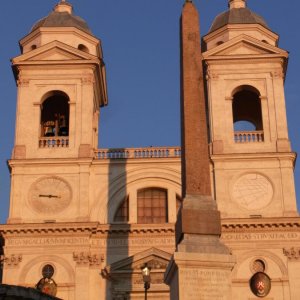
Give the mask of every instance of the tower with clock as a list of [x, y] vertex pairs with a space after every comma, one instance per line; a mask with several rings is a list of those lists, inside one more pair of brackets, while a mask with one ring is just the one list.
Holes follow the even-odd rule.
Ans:
[[[142, 270], [146, 268], [150, 273], [149, 287], [146, 291], [149, 299], [170, 300], [170, 288], [164, 281], [167, 268], [176, 249], [175, 228], [178, 213], [182, 206], [181, 187], [181, 147], [151, 147], [108, 149], [98, 148], [98, 126], [100, 108], [108, 104], [105, 67], [101, 42], [93, 33], [85, 21], [74, 14], [72, 5], [68, 1], [60, 0], [49, 15], [38, 21], [20, 42], [21, 54], [11, 60], [17, 87], [17, 104], [15, 138], [12, 156], [8, 162], [11, 178], [10, 210], [7, 224], [0, 225], [0, 232], [5, 242], [3, 260], [3, 284], [34, 288], [62, 299], [78, 300], [103, 299], [107, 300], [144, 299], [144, 286]], [[216, 17], [209, 31], [202, 39], [204, 47], [201, 52], [193, 43], [198, 64], [203, 58], [204, 89], [208, 120], [209, 166], [211, 177], [206, 186], [221, 214], [221, 239], [235, 258], [236, 263], [231, 273], [229, 291], [235, 300], [253, 299], [257, 296], [275, 300], [299, 299], [300, 220], [297, 211], [293, 172], [296, 155], [291, 148], [288, 132], [285, 107], [284, 84], [287, 66], [288, 52], [278, 47], [279, 39], [263, 18], [250, 10], [245, 0], [228, 0], [228, 10]], [[184, 6], [187, 20], [194, 20], [193, 28], [199, 26], [196, 5], [190, 0], [185, 0]], [[201, 291], [193, 291], [202, 285], [189, 280], [190, 274], [184, 270], [188, 299], [193, 300]], [[194, 273], [212, 277], [208, 282], [218, 282], [222, 276], [211, 270], [203, 272], [197, 265]], [[185, 37], [187, 45], [201, 39], [192, 32]], [[207, 298], [222, 298], [212, 292], [209, 286]], [[186, 56], [188, 62], [195, 61]]]

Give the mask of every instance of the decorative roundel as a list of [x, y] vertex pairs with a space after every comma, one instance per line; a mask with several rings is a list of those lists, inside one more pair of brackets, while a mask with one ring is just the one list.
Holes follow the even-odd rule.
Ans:
[[253, 294], [258, 297], [264, 297], [268, 295], [271, 289], [271, 280], [268, 275], [262, 272], [258, 272], [252, 276], [250, 280], [250, 287]]
[[57, 292], [57, 285], [53, 279], [46, 278], [42, 278], [38, 283], [35, 288], [43, 293], [53, 296], [56, 296]]
[[260, 174], [256, 173], [249, 173], [251, 174], [246, 174], [237, 179], [233, 186], [232, 193], [233, 200], [241, 206], [249, 210], [257, 210], [265, 207], [271, 202], [273, 195], [273, 189], [272, 185], [268, 179], [264, 176]]
[[72, 198], [72, 191], [70, 185], [64, 180], [60, 178], [52, 176], [54, 177], [47, 177], [40, 179], [33, 184], [30, 189], [29, 194], [29, 203], [31, 207], [35, 210], [40, 213], [47, 214], [53, 214], [58, 213], [65, 209], [70, 203]]

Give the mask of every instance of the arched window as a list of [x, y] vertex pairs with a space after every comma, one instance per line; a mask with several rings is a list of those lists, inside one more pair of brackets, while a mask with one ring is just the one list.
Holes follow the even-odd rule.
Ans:
[[253, 88], [249, 86], [243, 86], [234, 94], [233, 99], [232, 107], [235, 137], [235, 142], [248, 142], [263, 141], [263, 124], [262, 117], [261, 102], [258, 91]]
[[57, 91], [51, 92], [43, 103], [41, 109], [41, 136], [44, 137], [65, 136], [69, 136], [69, 103], [68, 105], [69, 100], [68, 96], [64, 93]]
[[84, 52], [89, 53], [89, 49], [84, 45], [83, 44], [79, 44], [78, 47], [78, 49]]
[[127, 196], [123, 202], [122, 202], [117, 211], [114, 217], [114, 222], [116, 222], [127, 223], [129, 220], [129, 196]]
[[138, 223], [164, 223], [168, 222], [168, 215], [167, 196], [167, 192], [165, 189], [157, 188], [145, 188], [147, 189], [142, 189], [138, 191], [137, 196], [137, 209], [138, 213], [137, 220]]

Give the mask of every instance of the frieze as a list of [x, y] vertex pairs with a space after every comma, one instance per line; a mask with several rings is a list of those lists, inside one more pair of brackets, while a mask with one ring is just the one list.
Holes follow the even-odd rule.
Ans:
[[289, 260], [299, 260], [300, 258], [300, 247], [292, 247], [290, 248], [284, 248], [283, 251], [284, 255], [287, 256]]
[[22, 255], [20, 254], [13, 254], [9, 255], [3, 255], [0, 260], [4, 262], [6, 266], [17, 267], [22, 260]]
[[125, 246], [123, 247], [132, 246], [149, 246], [166, 245], [175, 246], [175, 239], [174, 237], [164, 238], [139, 237], [137, 238], [129, 237], [127, 238], [122, 238], [98, 239], [92, 240], [92, 245], [94, 246], [107, 247], [105, 246], [112, 247], [120, 247]]
[[16, 239], [7, 239], [6, 241], [6, 245], [9, 246], [30, 246], [28, 247], [35, 246], [56, 245], [88, 245], [89, 243], [89, 238], [81, 237], [54, 237], [52, 238], [36, 238]]
[[236, 232], [238, 233], [222, 233], [222, 238], [225, 242], [236, 241], [251, 241], [272, 240], [287, 240], [285, 241], [294, 240], [299, 240], [300, 238], [300, 233], [296, 232], [262, 232], [246, 233], [242, 233]]
[[104, 261], [104, 257], [94, 253], [88, 252], [74, 252], [73, 254], [73, 258], [75, 262], [79, 265], [99, 266], [102, 264], [100, 263]]

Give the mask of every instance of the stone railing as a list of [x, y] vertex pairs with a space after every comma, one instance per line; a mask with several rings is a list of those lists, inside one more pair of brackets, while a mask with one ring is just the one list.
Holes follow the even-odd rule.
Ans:
[[39, 147], [42, 148], [64, 148], [69, 147], [69, 137], [65, 136], [66, 137], [43, 137], [39, 139]]
[[260, 142], [264, 142], [264, 135], [263, 131], [236, 131], [238, 132], [234, 132], [234, 141], [237, 143], [247, 143]]
[[95, 152], [95, 159], [127, 159], [134, 158], [138, 159], [147, 158], [172, 158], [181, 157], [181, 147], [148, 147], [146, 148], [131, 148], [109, 149], [97, 149]]

